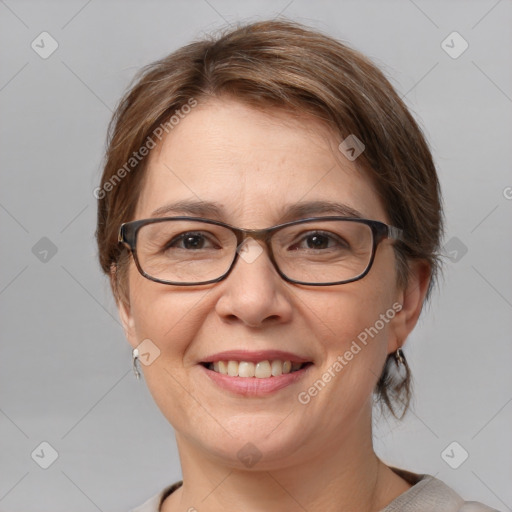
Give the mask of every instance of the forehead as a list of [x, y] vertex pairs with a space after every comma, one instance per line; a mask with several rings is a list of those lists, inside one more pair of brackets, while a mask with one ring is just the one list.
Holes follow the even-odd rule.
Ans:
[[[177, 202], [216, 203], [218, 212], [210, 211], [212, 217], [249, 228], [265, 227], [283, 221], [285, 206], [308, 202], [330, 202], [347, 206], [347, 212], [356, 211], [363, 217], [386, 221], [385, 211], [371, 180], [365, 171], [345, 157], [338, 149], [339, 138], [319, 121], [307, 116], [297, 117], [283, 111], [260, 111], [234, 100], [216, 99], [198, 105], [177, 124], [161, 143], [150, 155], [143, 187], [137, 207], [136, 218], [146, 218], [156, 214], [163, 215], [166, 205]], [[172, 211], [169, 216], [181, 213]]]

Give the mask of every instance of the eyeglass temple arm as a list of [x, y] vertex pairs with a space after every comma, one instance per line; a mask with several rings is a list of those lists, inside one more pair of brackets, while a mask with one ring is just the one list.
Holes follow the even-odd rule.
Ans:
[[120, 227], [118, 234], [118, 243], [122, 243], [130, 247], [131, 249], [133, 242], [133, 230], [131, 229], [127, 229], [131, 226], [127, 223], [123, 223]]
[[393, 226], [387, 225], [388, 231], [388, 238], [394, 239], [400, 241], [404, 241], [403, 234], [403, 230], [399, 228]]

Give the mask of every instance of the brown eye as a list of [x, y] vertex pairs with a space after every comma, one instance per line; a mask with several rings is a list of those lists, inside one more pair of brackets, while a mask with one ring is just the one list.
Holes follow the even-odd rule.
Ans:
[[208, 248], [212, 248], [207, 246], [210, 242], [208, 238], [203, 234], [195, 232], [188, 232], [180, 235], [174, 238], [169, 242], [165, 245], [164, 250], [174, 248], [190, 250], [198, 250]]
[[310, 249], [314, 250], [331, 249], [335, 248], [340, 249], [348, 248], [348, 244], [333, 233], [316, 231], [318, 232], [312, 232], [306, 236], [303, 237], [300, 242], [301, 246], [300, 247], [294, 246], [293, 249]]

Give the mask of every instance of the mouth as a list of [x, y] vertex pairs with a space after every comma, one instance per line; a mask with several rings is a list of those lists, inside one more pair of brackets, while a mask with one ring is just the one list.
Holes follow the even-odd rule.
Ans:
[[297, 372], [306, 368], [313, 364], [312, 362], [305, 362], [293, 361], [289, 359], [269, 359], [257, 361], [251, 361], [227, 359], [226, 360], [206, 361], [199, 363], [205, 368], [216, 373], [232, 377], [263, 379], [275, 378], [284, 375]]
[[214, 387], [235, 396], [254, 397], [263, 397], [268, 396], [286, 388], [294, 389], [296, 384], [307, 376], [310, 368], [314, 365], [313, 361], [295, 354], [278, 350], [249, 351], [236, 350], [222, 352], [206, 358], [198, 364], [209, 383], [213, 383]]
[[294, 385], [305, 378], [309, 373], [309, 369], [315, 365], [310, 357], [298, 355], [291, 352], [279, 350], [227, 350], [206, 357], [196, 366], [201, 369], [209, 384], [213, 383], [214, 387], [230, 394], [247, 397], [263, 397], [277, 392], [285, 388], [294, 389]]

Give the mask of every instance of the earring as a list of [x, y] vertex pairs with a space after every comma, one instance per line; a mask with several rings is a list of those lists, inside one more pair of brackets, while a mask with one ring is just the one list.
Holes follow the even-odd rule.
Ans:
[[139, 352], [137, 348], [134, 348], [132, 352], [132, 367], [137, 380], [140, 380], [140, 372], [137, 365], [139, 356]]
[[407, 362], [406, 364], [405, 356], [401, 348], [398, 348], [395, 353], [395, 359], [397, 366], [403, 365], [406, 366]]

